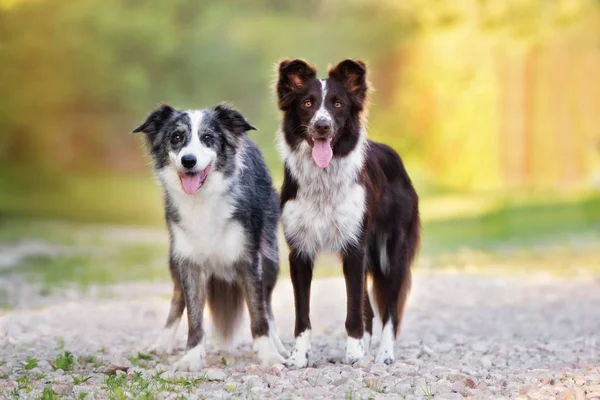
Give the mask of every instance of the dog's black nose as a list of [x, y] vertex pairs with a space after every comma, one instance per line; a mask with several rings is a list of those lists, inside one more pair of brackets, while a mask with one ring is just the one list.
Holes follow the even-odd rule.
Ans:
[[314, 127], [317, 134], [321, 136], [326, 136], [330, 133], [331, 127], [331, 123], [328, 121], [324, 119], [319, 119], [321, 120], [316, 121]]
[[189, 169], [193, 168], [196, 164], [197, 161], [195, 156], [193, 155], [184, 155], [183, 157], [182, 155], [181, 162], [182, 164], [185, 168]]

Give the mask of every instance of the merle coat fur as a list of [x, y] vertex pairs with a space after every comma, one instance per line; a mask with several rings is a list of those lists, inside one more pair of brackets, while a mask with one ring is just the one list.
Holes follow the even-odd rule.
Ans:
[[144, 132], [156, 174], [163, 188], [166, 220], [170, 238], [170, 271], [175, 286], [170, 310], [164, 331], [151, 350], [160, 353], [172, 351], [175, 333], [183, 312], [187, 308], [188, 324], [187, 352], [175, 367], [181, 370], [197, 371], [202, 368], [205, 354], [203, 312], [207, 303], [218, 336], [228, 340], [233, 334], [246, 302], [249, 311], [255, 353], [261, 363], [270, 364], [282, 361], [285, 351], [275, 331], [271, 297], [279, 271], [276, 233], [277, 229], [279, 201], [260, 151], [247, 135], [246, 131], [256, 129], [237, 111], [224, 105], [202, 110], [180, 111], [164, 104], [149, 115], [145, 122], [132, 132]]

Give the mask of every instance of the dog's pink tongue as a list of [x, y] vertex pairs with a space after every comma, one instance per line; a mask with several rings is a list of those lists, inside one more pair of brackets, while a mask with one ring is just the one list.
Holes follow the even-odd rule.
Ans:
[[333, 152], [331, 146], [331, 138], [326, 139], [319, 139], [315, 140], [312, 150], [312, 156], [316, 164], [321, 168], [326, 168], [332, 160]]
[[181, 180], [182, 187], [185, 193], [190, 195], [196, 193], [200, 187], [201, 179], [201, 173], [196, 173], [192, 175], [187, 174], [180, 176]]

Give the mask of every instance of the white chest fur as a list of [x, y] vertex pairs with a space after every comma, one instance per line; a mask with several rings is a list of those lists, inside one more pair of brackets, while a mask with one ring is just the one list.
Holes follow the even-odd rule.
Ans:
[[[194, 195], [187, 195], [177, 188], [171, 185], [171, 177], [159, 175], [160, 179], [167, 185], [172, 202], [180, 217], [180, 223], [171, 225], [173, 237], [173, 255], [188, 259], [199, 265], [202, 269], [223, 279], [231, 281], [235, 279], [235, 272], [233, 264], [247, 256], [245, 234], [244, 230], [240, 223], [231, 218], [233, 213], [232, 198], [225, 194], [227, 183], [219, 172], [212, 172], [204, 186]], [[172, 184], [179, 185], [178, 181]]]
[[366, 207], [366, 195], [364, 187], [357, 183], [358, 175], [363, 166], [366, 141], [363, 135], [354, 151], [344, 158], [334, 158], [326, 169], [320, 169], [311, 158], [310, 149], [307, 143], [303, 143], [298, 151], [291, 153], [285, 144], [280, 146], [286, 163], [293, 177], [297, 180], [299, 187], [295, 199], [286, 202], [281, 217], [286, 236], [297, 249], [308, 255], [313, 256], [320, 251], [338, 252], [357, 242], [360, 236]]

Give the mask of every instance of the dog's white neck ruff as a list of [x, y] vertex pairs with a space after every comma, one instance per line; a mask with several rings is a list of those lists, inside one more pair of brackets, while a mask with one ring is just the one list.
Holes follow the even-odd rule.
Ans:
[[242, 159], [246, 144], [242, 144], [238, 150], [235, 161], [236, 168], [232, 176], [226, 177], [222, 172], [214, 170], [210, 173], [205, 183], [195, 195], [186, 195], [181, 188], [177, 171], [170, 165], [156, 172], [164, 188], [168, 191], [172, 204], [181, 219], [178, 223], [169, 222], [173, 241], [173, 256], [182, 258], [191, 261], [200, 266], [207, 272], [227, 281], [233, 281], [235, 277], [235, 270], [231, 267], [238, 261], [244, 259], [248, 256], [245, 231], [239, 222], [232, 218], [234, 211], [235, 198], [239, 195], [235, 187], [235, 182], [244, 166]]
[[283, 137], [283, 133], [279, 132], [278, 146], [282, 157], [292, 176], [298, 183], [297, 197], [285, 203], [281, 217], [286, 236], [296, 250], [312, 257], [321, 251], [339, 252], [351, 245], [358, 243], [366, 209], [366, 190], [357, 180], [363, 167], [368, 143], [365, 130], [361, 130], [358, 142], [353, 150], [346, 157], [334, 157], [329, 165], [323, 169], [319, 168], [312, 159], [310, 145], [303, 140], [298, 149], [292, 150]]

